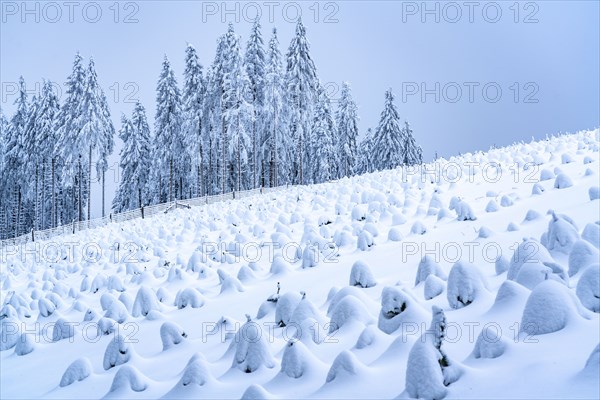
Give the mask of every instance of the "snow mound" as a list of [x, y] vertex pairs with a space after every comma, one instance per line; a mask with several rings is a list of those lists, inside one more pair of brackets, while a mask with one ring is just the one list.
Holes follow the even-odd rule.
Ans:
[[567, 291], [566, 287], [552, 280], [548, 280], [537, 285], [528, 298], [521, 321], [520, 330], [530, 335], [539, 335], [551, 333], [561, 330], [566, 326], [569, 320], [578, 312], [574, 306], [572, 298]]
[[288, 292], [281, 296], [278, 300], [276, 305], [275, 316], [275, 323], [280, 327], [288, 325], [294, 311], [302, 299], [302, 297], [299, 293], [295, 292]]
[[69, 366], [62, 376], [59, 386], [62, 387], [68, 386], [75, 382], [84, 380], [91, 375], [93, 369], [90, 361], [86, 358], [79, 358], [69, 365]]
[[448, 279], [438, 263], [429, 255], [425, 255], [420, 261], [418, 266], [417, 273], [415, 280], [415, 286], [426, 280], [429, 275], [435, 275], [443, 280]]
[[568, 259], [568, 268], [569, 276], [575, 276], [579, 271], [583, 271], [587, 267], [594, 264], [597, 264], [600, 258], [600, 253], [598, 249], [585, 240], [577, 240], [572, 247]]
[[184, 370], [181, 378], [175, 387], [183, 387], [202, 386], [214, 380], [210, 372], [207, 361], [201, 353], [196, 353], [188, 362]]
[[109, 343], [104, 354], [103, 365], [103, 369], [108, 370], [118, 365], [124, 364], [129, 361], [132, 356], [133, 352], [132, 348], [122, 335], [119, 334]]
[[241, 396], [241, 400], [265, 400], [274, 399], [275, 397], [265, 390], [261, 385], [253, 384], [247, 388]]
[[582, 304], [588, 309], [599, 314], [600, 310], [600, 264], [595, 264], [586, 268], [582, 274], [577, 284], [576, 293]]
[[352, 267], [349, 282], [349, 286], [357, 286], [363, 288], [367, 288], [375, 286], [376, 282], [370, 269], [368, 265], [364, 262], [359, 260], [354, 263]]
[[562, 189], [572, 187], [573, 183], [570, 177], [564, 173], [559, 173], [556, 177], [554, 184], [554, 188], [558, 189]]
[[236, 334], [233, 343], [237, 344], [233, 361], [232, 368], [237, 368], [246, 373], [251, 373], [256, 371], [263, 366], [267, 368], [273, 368], [275, 363], [270, 351], [268, 343], [264, 333], [259, 324], [252, 321], [247, 321], [239, 330]]
[[335, 359], [327, 375], [326, 380], [327, 383], [331, 382], [337, 379], [340, 379], [344, 377], [350, 377], [358, 374], [362, 366], [360, 362], [353, 353], [346, 350], [340, 353]]
[[600, 199], [600, 187], [596, 186], [592, 186], [594, 187], [590, 187], [588, 193], [590, 201]]
[[335, 306], [331, 314], [331, 319], [329, 329], [329, 334], [339, 329], [350, 321], [357, 321], [365, 325], [372, 323], [373, 319], [364, 304], [354, 296], [346, 296]]
[[568, 254], [571, 250], [575, 242], [580, 238], [576, 228], [570, 219], [558, 215], [553, 211], [551, 211], [552, 218], [548, 225], [548, 229], [545, 235], [545, 240], [541, 242], [548, 249]]
[[484, 327], [482, 330], [477, 339], [472, 355], [476, 358], [484, 358], [491, 359], [499, 357], [505, 352], [507, 345], [507, 341], [501, 336], [501, 329], [499, 325], [492, 325]]
[[115, 375], [109, 392], [122, 392], [131, 390], [135, 392], [140, 392], [146, 390], [147, 386], [146, 380], [144, 376], [135, 368], [129, 365], [125, 365], [120, 368]]
[[281, 362], [281, 373], [286, 375], [291, 378], [298, 379], [310, 372], [318, 362], [315, 357], [311, 352], [300, 340], [293, 339], [288, 341], [285, 347]]
[[160, 332], [161, 339], [163, 347], [163, 351], [167, 350], [176, 345], [181, 343], [187, 336], [183, 328], [172, 322], [166, 322], [161, 325]]
[[383, 288], [382, 294], [381, 305], [378, 321], [378, 326], [380, 330], [388, 334], [395, 332], [404, 324], [411, 323], [411, 324], [424, 322], [427, 318], [427, 312], [410, 296], [404, 291], [397, 287], [392, 287], [388, 286]]
[[456, 309], [464, 307], [472, 303], [480, 294], [485, 289], [482, 276], [478, 269], [473, 265], [465, 262], [459, 261], [453, 265], [448, 278], [447, 297], [449, 303], [451, 307]]
[[424, 288], [424, 294], [425, 300], [429, 300], [434, 298], [443, 293], [446, 286], [445, 281], [444, 281], [435, 275], [429, 275], [425, 281]]
[[138, 291], [132, 308], [132, 315], [135, 317], [143, 316], [147, 316], [151, 311], [160, 311], [160, 306], [157, 298], [155, 293], [149, 288], [145, 286], [141, 286]]
[[178, 292], [175, 298], [174, 304], [178, 309], [182, 309], [188, 306], [192, 308], [198, 308], [204, 306], [204, 301], [200, 293], [194, 288], [189, 287], [183, 289]]
[[507, 279], [511, 280], [515, 280], [522, 265], [526, 262], [530, 261], [549, 262], [553, 262], [553, 259], [546, 248], [538, 241], [532, 238], [524, 238], [515, 250], [512, 256], [507, 274]]
[[600, 249], [600, 224], [594, 223], [589, 223], [585, 226], [581, 236], [581, 238], [587, 241], [593, 245], [598, 249]]

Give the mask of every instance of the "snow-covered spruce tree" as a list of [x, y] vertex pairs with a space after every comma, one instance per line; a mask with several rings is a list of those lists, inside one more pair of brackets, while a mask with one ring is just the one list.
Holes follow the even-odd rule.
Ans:
[[337, 137], [335, 122], [332, 115], [330, 107], [330, 101], [324, 89], [319, 87], [319, 97], [314, 114], [314, 118], [310, 134], [309, 147], [308, 145], [307, 154], [312, 161], [309, 168], [305, 171], [305, 177], [310, 170], [310, 183], [321, 183], [330, 180], [334, 177], [334, 173], [336, 158], [336, 151], [333, 138]]
[[[185, 140], [188, 145], [190, 161], [190, 165], [192, 169], [191, 174], [187, 178], [189, 182], [188, 187], [189, 192], [193, 188], [193, 196], [198, 197], [204, 193], [203, 188], [204, 183], [203, 170], [203, 157], [204, 147], [202, 131], [203, 129], [203, 113], [205, 89], [205, 84], [203, 75], [202, 66], [199, 62], [196, 50], [191, 44], [187, 45], [185, 59], [184, 84], [182, 98], [184, 120], [183, 125]], [[188, 193], [188, 197], [192, 197], [191, 193]]]
[[82, 204], [87, 191], [83, 184], [85, 170], [81, 166], [80, 149], [78, 145], [78, 137], [84, 121], [79, 117], [80, 108], [86, 91], [86, 71], [83, 65], [83, 59], [78, 52], [74, 60], [72, 71], [65, 84], [66, 88], [66, 98], [57, 116], [55, 129], [57, 137], [54, 156], [57, 166], [57, 174], [60, 178], [59, 196], [60, 210], [55, 216], [56, 220], [55, 224], [68, 223], [76, 219], [82, 219], [82, 209], [77, 206]]
[[23, 182], [27, 181], [25, 174], [24, 154], [25, 148], [24, 137], [26, 125], [29, 117], [29, 106], [27, 98], [26, 85], [22, 75], [19, 79], [19, 93], [14, 103], [16, 107], [16, 111], [11, 120], [6, 133], [5, 146], [6, 146], [5, 167], [2, 179], [2, 188], [3, 196], [6, 200], [9, 212], [8, 223], [8, 237], [15, 237], [25, 233], [26, 228], [23, 210], [23, 195], [24, 191]]
[[148, 204], [148, 186], [147, 178], [150, 172], [150, 133], [143, 106], [138, 102], [135, 108], [132, 120], [123, 115], [121, 119], [121, 128], [119, 132], [119, 136], [122, 140], [124, 144], [120, 154], [121, 179], [117, 193], [113, 201], [113, 211], [120, 212], [141, 207]]
[[250, 102], [253, 107], [253, 111], [252, 126], [250, 130], [251, 146], [251, 159], [250, 163], [251, 173], [251, 188], [261, 187], [265, 187], [265, 162], [261, 156], [260, 143], [262, 142], [259, 131], [259, 127], [265, 98], [264, 91], [265, 87], [264, 83], [265, 77], [265, 54], [259, 18], [257, 17], [254, 22], [248, 41], [244, 58], [244, 65], [249, 80]]
[[366, 133], [359, 146], [358, 151], [357, 172], [361, 174], [371, 172], [373, 171], [372, 166], [372, 150], [373, 140], [372, 129], [368, 128]]
[[306, 149], [308, 136], [313, 119], [313, 110], [318, 98], [318, 88], [319, 84], [315, 65], [309, 53], [310, 45], [306, 37], [306, 30], [299, 17], [296, 27], [295, 35], [291, 42], [286, 56], [287, 60], [286, 76], [287, 90], [287, 103], [290, 109], [288, 125], [293, 142], [295, 157], [293, 164], [293, 183], [305, 184], [310, 174], [305, 174], [305, 166], [315, 160], [309, 160]]
[[29, 185], [29, 189], [26, 195], [32, 202], [34, 209], [34, 215], [33, 228], [37, 230], [45, 229], [51, 226], [51, 216], [53, 211], [52, 180], [52, 161], [56, 140], [54, 128], [54, 120], [59, 111], [59, 102], [51, 82], [45, 80], [41, 92], [31, 113], [25, 129], [24, 151], [26, 176], [35, 178], [33, 185]]
[[207, 73], [206, 84], [206, 91], [204, 101], [204, 115], [205, 121], [203, 128], [204, 143], [206, 144], [204, 153], [205, 167], [207, 171], [206, 194], [214, 194], [218, 193], [224, 189], [224, 184], [221, 184], [222, 172], [222, 144], [224, 140], [224, 129], [222, 115], [223, 82], [225, 70], [225, 52], [224, 50], [226, 45], [225, 34], [218, 39], [217, 48], [215, 58]]
[[[4, 185], [5, 169], [6, 147], [8, 139], [8, 132], [9, 124], [0, 107], [0, 184]], [[8, 236], [8, 215], [7, 199], [4, 189], [0, 189], [0, 239], [6, 239]], [[5, 186], [1, 187], [5, 189]]]
[[153, 158], [155, 165], [153, 179], [158, 185], [153, 197], [154, 203], [160, 203], [174, 200], [180, 184], [184, 177], [179, 174], [183, 172], [189, 158], [185, 156], [186, 146], [182, 139], [181, 127], [182, 123], [181, 96], [173, 70], [166, 55], [162, 65], [162, 69], [157, 86], [155, 125], [154, 129]]
[[403, 132], [405, 138], [404, 157], [403, 164], [408, 166], [422, 164], [422, 151], [421, 147], [417, 145], [415, 140], [412, 134], [413, 132], [408, 122], [405, 121], [404, 125]]
[[356, 164], [358, 156], [357, 146], [358, 128], [358, 108], [352, 97], [349, 83], [343, 81], [341, 94], [336, 113], [336, 120], [338, 132], [338, 139], [336, 145], [337, 151], [339, 155], [339, 173], [338, 177], [351, 176], [356, 172]]
[[231, 166], [230, 182], [229, 186], [238, 191], [249, 189], [252, 185], [249, 170], [249, 155], [251, 151], [251, 142], [250, 133], [253, 123], [253, 113], [251, 83], [245, 70], [240, 48], [240, 38], [233, 31], [231, 23], [227, 36], [228, 40], [226, 72], [224, 78], [223, 106], [224, 108], [223, 117], [226, 129], [228, 142], [228, 159]]
[[394, 96], [390, 88], [385, 94], [385, 101], [384, 110], [382, 111], [380, 121], [373, 137], [372, 150], [372, 164], [374, 169], [379, 170], [395, 168], [403, 163], [404, 159], [406, 138], [400, 122], [398, 111], [394, 103]]
[[[90, 59], [86, 75], [86, 85], [83, 97], [78, 109], [78, 117], [81, 122], [81, 129], [77, 137], [77, 141], [76, 145], [83, 162], [87, 163], [88, 168], [87, 175], [87, 219], [91, 218], [91, 194], [92, 160], [95, 155], [98, 160], [96, 173], [98, 177], [103, 176], [107, 169], [107, 157], [112, 154], [114, 147], [114, 135], [115, 131], [105, 95], [98, 82], [94, 60]], [[103, 200], [104, 198], [104, 179], [102, 179], [103, 187]]]
[[274, 27], [268, 50], [264, 83], [264, 102], [261, 120], [262, 140], [261, 144], [263, 164], [263, 173], [265, 184], [273, 187], [290, 182], [289, 178], [293, 156], [289, 145], [291, 142], [286, 125], [286, 115], [282, 66], [282, 57], [277, 36], [277, 31]]

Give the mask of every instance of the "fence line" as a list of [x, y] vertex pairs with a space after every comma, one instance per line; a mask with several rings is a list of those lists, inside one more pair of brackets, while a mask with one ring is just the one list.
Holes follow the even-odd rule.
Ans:
[[188, 208], [212, 204], [222, 202], [229, 200], [246, 198], [256, 194], [263, 194], [280, 191], [293, 186], [291, 185], [277, 187], [252, 189], [243, 191], [206, 196], [151, 205], [144, 207], [93, 219], [64, 224], [56, 227], [38, 231], [33, 230], [29, 233], [13, 238], [6, 239], [0, 241], [0, 248], [10, 245], [20, 245], [35, 241], [46, 240], [60, 235], [71, 234], [81, 231], [105, 226], [111, 223], [119, 223], [141, 218], [147, 218], [168, 212], [172, 208], [176, 208], [180, 206]]

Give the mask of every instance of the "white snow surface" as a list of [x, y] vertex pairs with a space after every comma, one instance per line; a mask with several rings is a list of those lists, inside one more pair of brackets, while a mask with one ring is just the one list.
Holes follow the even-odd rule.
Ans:
[[[406, 398], [415, 395], [438, 398], [600, 398], [599, 356], [600, 324], [597, 256], [600, 207], [598, 195], [600, 133], [598, 129], [438, 160], [423, 173], [398, 168], [311, 186], [294, 186], [280, 191], [187, 209], [84, 231], [18, 247], [4, 246], [0, 255], [0, 398], [214, 398]], [[433, 306], [443, 309], [447, 322], [442, 350], [460, 371], [448, 386], [422, 386], [421, 382], [439, 382], [443, 376], [427, 332]], [[417, 368], [422, 358], [428, 368]], [[408, 374], [409, 357], [414, 363]]]

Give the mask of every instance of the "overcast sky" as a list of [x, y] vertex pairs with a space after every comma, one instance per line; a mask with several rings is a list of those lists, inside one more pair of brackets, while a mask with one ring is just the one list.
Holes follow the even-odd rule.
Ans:
[[[361, 133], [376, 127], [383, 104], [385, 89], [393, 88], [401, 117], [410, 122], [427, 161], [437, 152], [442, 156], [499, 146], [561, 132], [570, 132], [599, 126], [600, 92], [599, 1], [476, 2], [348, 1], [267, 1], [247, 2], [169, 1], [86, 1], [26, 2], [1, 0], [0, 56], [1, 106], [9, 118], [14, 110], [15, 86], [19, 76], [23, 75], [32, 93], [41, 86], [42, 77], [57, 82], [60, 94], [64, 95], [64, 82], [70, 72], [75, 51], [80, 51], [85, 58], [94, 57], [100, 81], [108, 97], [116, 130], [121, 113], [130, 114], [135, 100], [139, 99], [146, 107], [151, 125], [155, 110], [155, 89], [164, 53], [170, 58], [180, 83], [182, 79], [184, 51], [187, 42], [194, 43], [205, 68], [213, 61], [217, 37], [226, 31], [228, 22], [232, 22], [245, 43], [253, 19], [259, 11], [266, 44], [274, 26], [278, 28], [281, 50], [285, 55], [299, 12], [305, 24], [319, 76], [335, 101], [342, 81], [350, 81], [359, 108]], [[96, 200], [94, 214], [99, 215], [99, 195]], [[111, 160], [117, 163], [119, 145]]]

